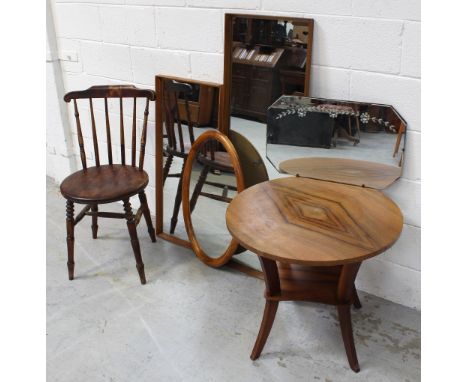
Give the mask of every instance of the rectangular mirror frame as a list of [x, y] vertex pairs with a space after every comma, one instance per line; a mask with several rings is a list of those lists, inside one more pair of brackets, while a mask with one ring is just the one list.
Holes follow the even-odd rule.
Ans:
[[217, 129], [221, 131], [222, 118], [224, 114], [222, 108], [223, 88], [222, 84], [195, 80], [193, 79], [162, 75], [155, 75], [156, 100], [155, 115], [156, 126], [155, 143], [155, 177], [156, 221], [155, 230], [158, 237], [184, 247], [191, 248], [191, 243], [187, 240], [171, 234], [164, 232], [164, 226], [163, 205], [164, 201], [163, 194], [163, 115], [162, 111], [163, 109], [162, 101], [163, 81], [168, 79], [200, 85], [210, 86], [218, 89], [218, 114]]

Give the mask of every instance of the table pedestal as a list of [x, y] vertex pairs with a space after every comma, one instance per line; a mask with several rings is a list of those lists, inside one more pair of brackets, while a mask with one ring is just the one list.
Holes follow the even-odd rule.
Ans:
[[355, 348], [352, 328], [350, 308], [352, 304], [358, 309], [361, 305], [354, 284], [361, 262], [335, 266], [306, 266], [282, 263], [259, 256], [266, 286], [265, 295], [266, 303], [263, 318], [256, 342], [251, 354], [251, 359], [255, 360], [260, 356], [273, 324], [279, 301], [307, 301], [323, 303], [337, 306], [339, 321], [344, 344], [349, 364], [352, 370], [356, 372], [360, 370]]

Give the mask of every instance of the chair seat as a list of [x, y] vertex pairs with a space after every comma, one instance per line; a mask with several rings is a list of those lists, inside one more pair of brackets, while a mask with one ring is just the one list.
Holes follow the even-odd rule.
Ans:
[[103, 165], [98, 167], [91, 167], [85, 170], [81, 170], [74, 173], [64, 179], [60, 186], [60, 190], [63, 196], [68, 199], [78, 203], [105, 203], [117, 201], [134, 195], [143, 190], [148, 183], [148, 175], [144, 170], [140, 170], [136, 167], [124, 165]]
[[219, 169], [217, 170], [233, 173], [234, 171], [232, 162], [228, 153], [220, 151], [216, 151], [212, 153], [208, 153], [205, 155], [199, 155], [197, 160], [203, 164], [208, 165], [213, 169]]

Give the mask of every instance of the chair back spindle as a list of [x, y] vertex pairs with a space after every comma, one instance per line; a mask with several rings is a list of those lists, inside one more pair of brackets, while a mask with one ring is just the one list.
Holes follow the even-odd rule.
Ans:
[[191, 120], [188, 100], [188, 96], [192, 93], [193, 90], [191, 85], [187, 83], [178, 82], [174, 80], [167, 80], [164, 82], [163, 99], [163, 103], [165, 115], [165, 124], [169, 147], [173, 150], [181, 153], [185, 153], [185, 148], [182, 123], [179, 110], [179, 100], [183, 99], [184, 110], [186, 117], [186, 122], [188, 126], [190, 144], [194, 142], [193, 124]]
[[187, 95], [189, 94], [185, 93], [183, 94], [184, 100], [184, 105], [187, 118], [187, 121], [189, 133], [189, 138], [192, 145], [195, 141], [193, 127], [193, 123], [190, 115], [190, 111], [188, 99]]
[[147, 126], [149, 110], [149, 99], [147, 99], [145, 108], [144, 115], [143, 127], [141, 137], [140, 148], [139, 169], [141, 170], [143, 169], [145, 150], [146, 144], [147, 130]]
[[184, 143], [182, 126], [181, 121], [178, 104], [178, 100], [179, 96], [178, 92], [174, 92], [173, 94], [172, 92], [172, 98], [173, 96], [174, 100], [173, 104], [175, 105], [175, 109], [174, 109], [176, 117], [178, 135], [179, 139], [179, 151], [184, 152]]
[[136, 157], [136, 108], [137, 102], [136, 97], [134, 97], [133, 108], [133, 112], [132, 131], [132, 166], [135, 167]]
[[92, 98], [89, 98], [90, 109], [91, 119], [92, 129], [93, 147], [94, 145], [95, 158], [96, 166], [100, 166], [99, 149], [98, 143], [96, 130], [96, 126], [94, 114]]
[[122, 165], [125, 165], [125, 140], [124, 125], [123, 106], [123, 100], [121, 96], [120, 99], [120, 139], [121, 155], [121, 159]]
[[80, 118], [77, 103], [75, 98], [74, 101], [74, 113], [76, 121], [77, 127], [78, 140], [80, 152], [80, 156], [82, 164], [83, 169], [87, 169], [86, 155], [85, 152], [84, 143], [81, 126]]
[[106, 96], [105, 99], [105, 111], [106, 131], [107, 142], [108, 156], [108, 161], [109, 165], [112, 165], [113, 163], [112, 149], [111, 134], [109, 118], [108, 104], [108, 100]]
[[149, 101], [155, 101], [155, 91], [144, 89], [139, 89], [131, 85], [118, 85], [116, 86], [94, 86], [86, 90], [69, 92], [64, 97], [65, 102], [69, 102], [73, 99], [74, 112], [77, 128], [78, 141], [82, 166], [85, 171], [88, 168], [86, 159], [86, 155], [80, 116], [77, 101], [79, 99], [88, 99], [89, 101], [93, 145], [97, 167], [101, 166], [99, 151], [99, 146], [96, 123], [93, 100], [97, 98], [104, 98], [105, 120], [108, 161], [109, 165], [113, 165], [111, 130], [108, 99], [110, 98], [119, 99], [120, 123], [120, 141], [121, 161], [122, 165], [126, 165], [125, 148], [125, 133], [123, 103], [123, 98], [133, 98], [133, 104], [132, 126], [131, 149], [131, 166], [136, 168], [137, 114], [137, 98], [146, 98], [140, 144], [140, 152], [138, 164], [138, 169], [143, 170], [146, 143], [149, 108]]
[[173, 107], [172, 107], [170, 98], [168, 93], [164, 92], [164, 104], [165, 124], [166, 132], [168, 140], [168, 145], [172, 148], [176, 148], [176, 142], [173, 125], [174, 125], [175, 121], [175, 119], [173, 113]]

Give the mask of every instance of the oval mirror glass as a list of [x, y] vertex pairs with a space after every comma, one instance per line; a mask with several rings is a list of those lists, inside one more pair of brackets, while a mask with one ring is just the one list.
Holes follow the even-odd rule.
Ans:
[[216, 267], [224, 265], [238, 249], [237, 243], [233, 240], [226, 226], [225, 216], [228, 204], [238, 193], [244, 189], [244, 184], [242, 171], [237, 153], [229, 139], [218, 131], [212, 130], [204, 133], [195, 141], [188, 156], [183, 176], [182, 195], [182, 204], [186, 230], [193, 249], [196, 254], [205, 264]]

